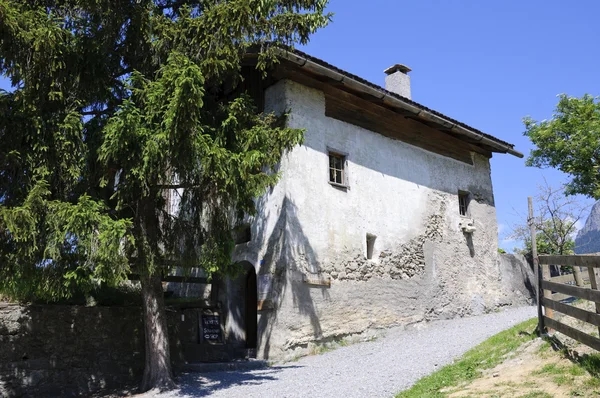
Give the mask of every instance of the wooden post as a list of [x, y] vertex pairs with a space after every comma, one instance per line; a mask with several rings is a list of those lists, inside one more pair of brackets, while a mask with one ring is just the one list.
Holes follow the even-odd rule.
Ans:
[[542, 307], [540, 298], [541, 280], [541, 275], [539, 267], [539, 261], [537, 253], [536, 237], [536, 233], [534, 224], [532, 198], [528, 196], [528, 205], [529, 213], [528, 220], [530, 228], [531, 240], [532, 254], [532, 258], [535, 275], [536, 285], [536, 299], [538, 315], [538, 331], [540, 335], [544, 334], [545, 330], [542, 311]]
[[572, 266], [575, 282], [577, 287], [583, 287], [584, 283], [583, 284], [583, 279], [581, 273], [580, 267], [578, 266]]
[[[587, 267], [590, 280], [591, 289], [594, 290], [598, 290], [597, 282], [596, 277], [595, 268], [591, 267]], [[600, 315], [600, 303], [596, 302], [595, 303], [596, 313]], [[600, 327], [598, 328], [599, 332], [599, 336], [600, 334]]]
[[[543, 264], [541, 268], [542, 274], [542, 279], [546, 281], [550, 281], [551, 279], [551, 275], [549, 267], [551, 267], [547, 264]], [[553, 310], [549, 308], [544, 307], [544, 312], [546, 317], [551, 318], [553, 318]], [[552, 299], [552, 291], [550, 290], [543, 290], [543, 297], [548, 299]]]

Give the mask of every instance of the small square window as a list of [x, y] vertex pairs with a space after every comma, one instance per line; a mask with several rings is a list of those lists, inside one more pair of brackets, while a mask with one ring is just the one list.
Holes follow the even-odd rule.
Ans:
[[336, 184], [345, 185], [345, 156], [334, 152], [329, 152], [329, 181]]
[[469, 196], [469, 192], [463, 191], [459, 191], [458, 195], [459, 203], [459, 212], [461, 216], [467, 216], [468, 214]]

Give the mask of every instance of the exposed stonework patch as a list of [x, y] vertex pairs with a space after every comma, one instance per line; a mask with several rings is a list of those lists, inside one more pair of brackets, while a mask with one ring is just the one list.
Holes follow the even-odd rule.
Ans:
[[392, 279], [408, 279], [423, 273], [425, 268], [425, 262], [424, 245], [426, 241], [441, 242], [443, 238], [444, 224], [444, 214], [446, 210], [446, 202], [440, 201], [438, 212], [428, 216], [425, 224], [426, 228], [424, 233], [406, 243], [394, 251], [388, 250], [382, 252], [379, 257], [384, 270], [387, 271]]
[[349, 259], [343, 260], [324, 268], [323, 272], [329, 274], [333, 280], [347, 280], [366, 281], [374, 277], [397, 279], [408, 279], [423, 273], [425, 268], [425, 256], [423, 247], [426, 241], [441, 242], [443, 237], [446, 202], [442, 195], [436, 194], [430, 201], [430, 208], [438, 208], [435, 212], [427, 216], [425, 223], [425, 231], [416, 237], [393, 248], [388, 248], [381, 251], [376, 261], [368, 260], [362, 252], [351, 254]]

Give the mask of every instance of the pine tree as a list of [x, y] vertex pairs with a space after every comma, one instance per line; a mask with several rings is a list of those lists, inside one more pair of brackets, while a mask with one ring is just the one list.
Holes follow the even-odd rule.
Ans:
[[[140, 274], [146, 342], [146, 363], [141, 390], [173, 387], [161, 278], [171, 263], [183, 267], [200, 266], [209, 274], [234, 272], [231, 262], [232, 240], [231, 229], [240, 215], [254, 213], [254, 199], [278, 181], [273, 169], [283, 153], [302, 141], [302, 130], [287, 128], [277, 116], [259, 113], [250, 96], [237, 88], [242, 80], [242, 62], [249, 52], [255, 53], [256, 69], [264, 75], [276, 61], [278, 48], [307, 43], [311, 34], [328, 23], [331, 15], [325, 13], [325, 0], [0, 0], [0, 72], [12, 82], [12, 90], [0, 92], [0, 290], [8, 295], [56, 300], [70, 296], [75, 289], [88, 290], [100, 282], [115, 286], [133, 272]], [[169, 198], [176, 189], [181, 195], [174, 213]]]

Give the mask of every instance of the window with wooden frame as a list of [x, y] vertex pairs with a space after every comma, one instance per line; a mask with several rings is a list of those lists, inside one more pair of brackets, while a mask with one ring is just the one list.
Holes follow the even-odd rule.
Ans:
[[346, 172], [345, 168], [346, 156], [342, 154], [334, 152], [329, 151], [329, 182], [335, 184], [342, 185], [346, 186]]
[[462, 216], [468, 216], [469, 195], [469, 192], [465, 191], [459, 191], [458, 193], [459, 205], [459, 214]]

